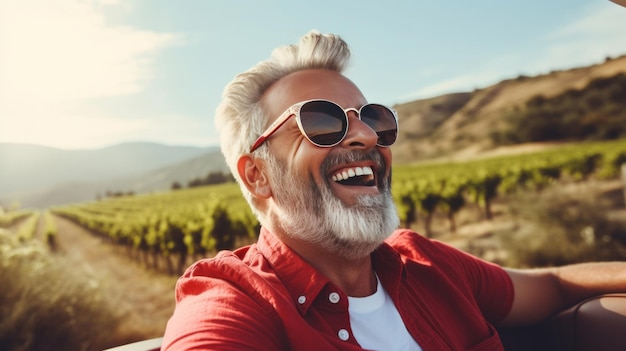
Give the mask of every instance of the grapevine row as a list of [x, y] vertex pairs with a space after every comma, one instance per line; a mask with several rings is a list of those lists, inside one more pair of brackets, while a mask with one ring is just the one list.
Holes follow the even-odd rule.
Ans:
[[120, 246], [128, 248], [128, 254], [157, 269], [160, 258], [165, 261], [166, 269], [171, 273], [180, 273], [190, 256], [204, 256], [212, 252], [233, 247], [238, 238], [253, 237], [258, 228], [258, 223], [243, 200], [236, 185], [231, 183], [217, 187], [183, 190], [168, 193], [134, 197], [114, 198], [92, 203], [82, 204], [53, 209], [53, 213], [69, 219], [90, 230], [94, 233]]
[[394, 181], [393, 190], [397, 203], [401, 219], [405, 226], [409, 226], [416, 221], [418, 211], [425, 215], [426, 236], [430, 234], [430, 222], [435, 211], [440, 210], [448, 214], [451, 229], [455, 230], [454, 215], [470, 201], [482, 206], [486, 219], [492, 219], [491, 204], [492, 200], [502, 193], [510, 193], [520, 189], [527, 190], [539, 190], [555, 182], [562, 180], [581, 181], [593, 176], [606, 179], [618, 177], [621, 164], [626, 163], [626, 141], [620, 141], [586, 144], [573, 147], [567, 147], [536, 153], [465, 162], [432, 164], [394, 169]]
[[34, 211], [30, 209], [19, 210], [15, 211], [11, 211], [5, 212], [0, 208], [0, 227], [6, 228], [12, 226], [20, 221], [25, 219], [32, 215]]
[[34, 238], [36, 232], [39, 219], [40, 219], [41, 213], [37, 211], [33, 211], [26, 219], [23, 223], [21, 223], [17, 231], [17, 235], [20, 240], [25, 241], [30, 240]]
[[[238, 238], [253, 238], [258, 232], [259, 225], [242, 196], [236, 183], [224, 184], [155, 194], [104, 199], [99, 201], [55, 208], [52, 213], [68, 218], [109, 241], [126, 248], [130, 255], [156, 268], [159, 260], [165, 258], [168, 271], [179, 273], [189, 258], [204, 256], [217, 250], [233, 248]], [[620, 165], [626, 161], [626, 140], [610, 142], [583, 144], [572, 147], [563, 147], [543, 152], [465, 162], [420, 164], [394, 167], [392, 190], [403, 225], [409, 227], [416, 221], [418, 212], [425, 214], [426, 235], [430, 235], [430, 220], [435, 212], [442, 211], [447, 214], [453, 231], [455, 214], [470, 203], [476, 203], [482, 207], [487, 218], [491, 217], [491, 203], [498, 195], [519, 190], [539, 190], [555, 182], [567, 179], [574, 181], [583, 180], [592, 177], [613, 178], [618, 176]], [[177, 259], [176, 267], [170, 262]]]

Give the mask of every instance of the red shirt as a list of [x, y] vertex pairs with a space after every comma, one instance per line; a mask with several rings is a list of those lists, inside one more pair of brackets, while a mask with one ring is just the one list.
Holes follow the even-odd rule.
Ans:
[[[201, 260], [190, 267], [178, 281], [176, 289], [176, 309], [167, 326], [162, 345], [163, 350], [362, 350], [350, 329], [347, 295], [268, 231], [262, 228], [258, 243], [233, 251], [222, 251], [215, 258]], [[499, 267], [469, 255], [443, 243], [427, 239], [409, 230], [399, 230], [372, 254], [374, 268], [383, 286], [394, 302], [409, 332], [424, 350], [503, 350], [500, 340], [491, 322], [504, 318], [510, 309], [513, 301], [513, 286], [506, 272]]]

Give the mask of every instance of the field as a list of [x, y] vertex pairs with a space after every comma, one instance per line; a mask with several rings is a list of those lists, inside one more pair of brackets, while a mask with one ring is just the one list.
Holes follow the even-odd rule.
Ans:
[[[16, 350], [75, 349], [96, 350], [138, 340], [161, 336], [174, 304], [173, 294], [176, 277], [184, 267], [196, 259], [213, 255], [218, 250], [253, 242], [259, 226], [242, 198], [236, 185], [230, 184], [139, 196], [121, 197], [57, 208], [40, 214], [36, 211], [8, 212], [2, 216], [3, 237], [2, 275], [22, 270], [27, 278], [38, 261], [54, 270], [32, 281], [62, 290], [54, 302], [37, 296], [51, 296], [48, 290], [24, 286], [33, 297], [13, 300], [20, 310], [44, 316], [50, 304], [85, 312], [64, 314], [70, 325], [96, 325], [93, 329], [85, 328], [71, 347], [59, 347], [54, 343], [35, 344], [44, 338], [25, 329], [66, 331], [68, 326], [48, 317], [33, 320], [16, 314], [0, 323], [0, 346], [9, 345]], [[394, 167], [393, 192], [404, 224], [430, 237], [447, 242], [491, 261], [510, 266], [537, 266], [594, 260], [626, 258], [626, 211], [624, 203], [624, 186], [620, 178], [619, 167], [626, 159], [626, 141], [583, 144], [528, 153], [479, 159], [466, 162], [444, 162]], [[62, 279], [66, 285], [54, 284]], [[78, 294], [82, 290], [93, 294]]]

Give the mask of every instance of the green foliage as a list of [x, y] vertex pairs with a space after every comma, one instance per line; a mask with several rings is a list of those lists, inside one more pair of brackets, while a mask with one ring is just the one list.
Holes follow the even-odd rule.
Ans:
[[[254, 235], [258, 232], [259, 225], [241, 194], [238, 186], [232, 182], [218, 185], [141, 196], [108, 198], [100, 201], [56, 208], [51, 211], [56, 214], [67, 218], [118, 245], [131, 248], [131, 256], [158, 270], [158, 256], [165, 257], [168, 271], [174, 274], [180, 274], [189, 256], [202, 256], [221, 249], [232, 248], [237, 239]], [[172, 267], [169, 259], [174, 256], [178, 257], [176, 267]]]
[[18, 238], [24, 241], [33, 239], [37, 228], [38, 222], [40, 218], [41, 212], [32, 212], [28, 218], [22, 223], [18, 229], [17, 234]]
[[[222, 249], [232, 249], [239, 238], [253, 238], [258, 234], [259, 224], [234, 182], [211, 186], [138, 196], [108, 198], [99, 201], [55, 208], [52, 212], [70, 219], [118, 245], [130, 248], [131, 255], [148, 263], [146, 256], [153, 257], [151, 265], [157, 269], [156, 256], [167, 258], [178, 257], [177, 267], [168, 267], [168, 272], [179, 273], [188, 257], [204, 256]], [[424, 218], [427, 235], [431, 235], [430, 222], [437, 211], [442, 211], [447, 215], [452, 231], [456, 227], [454, 215], [469, 203], [477, 203], [483, 210], [486, 218], [492, 218], [491, 202], [499, 196], [514, 193], [520, 190], [527, 191], [544, 190], [557, 181], [578, 181], [596, 177], [603, 178], [617, 177], [622, 162], [626, 159], [626, 139], [606, 142], [583, 143], [530, 154], [523, 154], [464, 162], [424, 164], [394, 167], [392, 189], [401, 221], [408, 227], [417, 221], [420, 213]]]
[[0, 208], [0, 227], [6, 228], [13, 225], [26, 218], [32, 215], [34, 211], [30, 209], [19, 210], [7, 211], [6, 212]]
[[235, 180], [233, 176], [229, 173], [217, 172], [211, 172], [204, 178], [199, 178], [191, 180], [188, 184], [188, 188], [219, 184], [230, 182], [234, 182]]
[[454, 213], [459, 210], [458, 206], [464, 206], [470, 201], [481, 206], [487, 219], [492, 218], [491, 203], [497, 196], [514, 192], [518, 190], [541, 190], [558, 181], [566, 179], [574, 181], [586, 180], [594, 176], [605, 179], [615, 177], [620, 173], [620, 165], [626, 160], [626, 139], [613, 141], [581, 143], [534, 153], [491, 158], [465, 162], [424, 164], [394, 167], [393, 191], [401, 220], [406, 223], [413, 223], [417, 217], [413, 215], [416, 208], [425, 214], [425, 228], [429, 236], [429, 221], [435, 211], [441, 210], [448, 213], [451, 228], [454, 228]]
[[44, 225], [44, 240], [48, 246], [51, 251], [55, 251], [57, 244], [57, 227], [53, 217], [50, 211], [46, 210], [43, 215]]
[[622, 73], [611, 77], [594, 79], [582, 90], [570, 89], [557, 96], [549, 98], [539, 95], [530, 99], [523, 108], [512, 111], [504, 118], [510, 122], [510, 129], [500, 132], [494, 132], [491, 136], [493, 141], [500, 144], [563, 140], [563, 141], [606, 140], [626, 137], [626, 74]]
[[446, 181], [445, 182], [440, 196], [443, 208], [447, 213], [450, 224], [450, 228], [452, 232], [456, 231], [456, 224], [454, 219], [454, 215], [465, 206], [466, 202], [464, 194], [468, 185], [468, 184], [461, 182], [457, 179], [451, 179]]
[[417, 204], [415, 199], [412, 193], [408, 189], [408, 191], [398, 194], [399, 201], [397, 205], [400, 219], [403, 223], [404, 227], [410, 228], [413, 223], [417, 220]]

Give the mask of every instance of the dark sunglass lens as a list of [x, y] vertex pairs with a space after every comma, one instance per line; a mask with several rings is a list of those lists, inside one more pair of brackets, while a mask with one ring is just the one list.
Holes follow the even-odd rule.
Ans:
[[382, 105], [374, 104], [367, 104], [361, 110], [361, 120], [376, 132], [378, 136], [378, 144], [382, 146], [390, 146], [396, 141], [398, 129], [397, 122], [393, 112], [388, 108]]
[[303, 129], [310, 140], [314, 143], [321, 146], [327, 146], [334, 145], [341, 141], [345, 134], [347, 129], [347, 120], [343, 110], [338, 106], [332, 103], [325, 101], [312, 101], [303, 105], [300, 110], [300, 119]]

